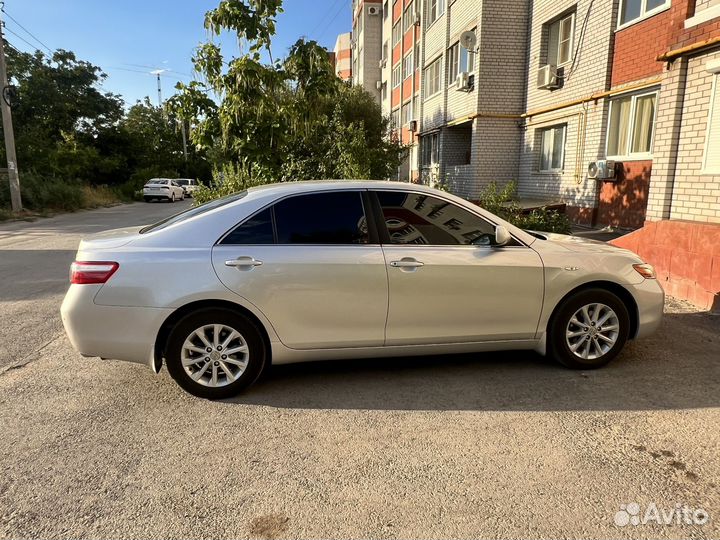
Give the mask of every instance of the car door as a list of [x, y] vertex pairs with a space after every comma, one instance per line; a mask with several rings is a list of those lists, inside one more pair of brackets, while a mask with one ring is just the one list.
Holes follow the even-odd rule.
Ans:
[[544, 286], [542, 261], [536, 252], [515, 239], [505, 247], [494, 246], [494, 225], [480, 216], [450, 201], [419, 192], [401, 191], [376, 191], [377, 211], [382, 217], [378, 224], [388, 271], [389, 299], [386, 345], [397, 345], [534, 339], [543, 302]]
[[289, 196], [256, 213], [224, 237], [213, 249], [213, 264], [219, 278], [226, 286], [258, 307], [270, 321], [283, 344], [294, 349], [309, 349], [381, 346], [384, 341], [388, 289], [385, 262], [374, 225], [370, 229], [364, 208], [368, 196], [366, 191], [329, 191]]

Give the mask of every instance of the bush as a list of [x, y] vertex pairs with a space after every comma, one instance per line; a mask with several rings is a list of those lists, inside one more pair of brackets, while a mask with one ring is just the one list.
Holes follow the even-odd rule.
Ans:
[[[24, 209], [36, 212], [51, 211], [74, 211], [84, 208], [94, 208], [120, 202], [120, 198], [114, 190], [106, 186], [92, 187], [78, 181], [65, 181], [57, 178], [41, 176], [34, 172], [23, 172], [20, 176], [22, 201]], [[3, 179], [0, 178], [0, 208], [5, 208], [9, 214], [10, 198], [7, 176]]]
[[555, 210], [544, 208], [534, 209], [529, 212], [523, 212], [516, 200], [516, 182], [510, 182], [500, 189], [494, 181], [482, 191], [479, 200], [479, 205], [490, 212], [523, 229], [564, 234], [569, 234], [571, 230], [571, 223], [566, 215]]
[[277, 182], [278, 180], [271, 177], [269, 173], [257, 167], [253, 167], [249, 173], [240, 166], [232, 163], [226, 163], [213, 172], [213, 182], [211, 186], [201, 185], [193, 192], [193, 204], [197, 206], [206, 202], [256, 186]]

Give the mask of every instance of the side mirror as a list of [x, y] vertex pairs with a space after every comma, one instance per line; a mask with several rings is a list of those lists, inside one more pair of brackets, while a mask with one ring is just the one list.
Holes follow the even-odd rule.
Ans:
[[509, 232], [504, 226], [498, 225], [495, 230], [495, 246], [498, 247], [504, 246], [510, 242], [512, 238]]

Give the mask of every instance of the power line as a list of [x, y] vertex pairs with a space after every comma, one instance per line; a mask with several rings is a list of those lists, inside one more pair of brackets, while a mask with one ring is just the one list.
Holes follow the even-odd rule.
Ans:
[[332, 24], [337, 18], [342, 11], [344, 7], [344, 6], [341, 2], [340, 7], [340, 8], [335, 14], [332, 18], [327, 24], [325, 28], [319, 36], [317, 41], [319, 42], [322, 37], [326, 34], [328, 29], [330, 28]]
[[29, 35], [43, 47], [48, 51], [51, 56], [53, 52], [49, 47], [26, 28], [18, 21], [3, 9], [2, 8], [2, 12], [19, 27]]
[[327, 17], [332, 11], [334, 9], [338, 6], [338, 4], [348, 0], [336, 0], [334, 4], [330, 8], [325, 11], [323, 16], [318, 23], [308, 35], [311, 39], [314, 34], [315, 34], [317, 30], [321, 28]]
[[125, 63], [122, 65], [134, 67], [151, 69], [152, 70], [165, 69], [165, 71], [175, 73], [187, 77], [192, 78], [192, 75], [172, 69], [168, 68], [160, 68], [157, 66], [153, 66], [137, 64], [129, 63]]
[[[10, 29], [6, 27], [5, 26], [5, 31], [6, 31], [12, 34], [19, 39], [31, 47], [31, 50], [37, 50], [37, 47], [25, 39], [21, 36], [14, 32]], [[13, 46], [13, 47], [17, 49], [17, 48]]]

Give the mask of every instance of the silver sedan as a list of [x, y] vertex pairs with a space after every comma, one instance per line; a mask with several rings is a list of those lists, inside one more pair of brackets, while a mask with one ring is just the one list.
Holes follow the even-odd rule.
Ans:
[[183, 390], [211, 399], [230, 397], [253, 383], [268, 365], [313, 360], [528, 349], [549, 355], [570, 368], [588, 369], [603, 366], [619, 354], [627, 340], [643, 337], [660, 326], [664, 295], [652, 268], [629, 251], [575, 237], [523, 231], [459, 197], [425, 187], [394, 182], [362, 181], [288, 182], [255, 188], [186, 211], [154, 225], [110, 231], [83, 239], [71, 269], [71, 284], [61, 308], [63, 323], [72, 344], [81, 354], [148, 364], [157, 373], [164, 365]]

